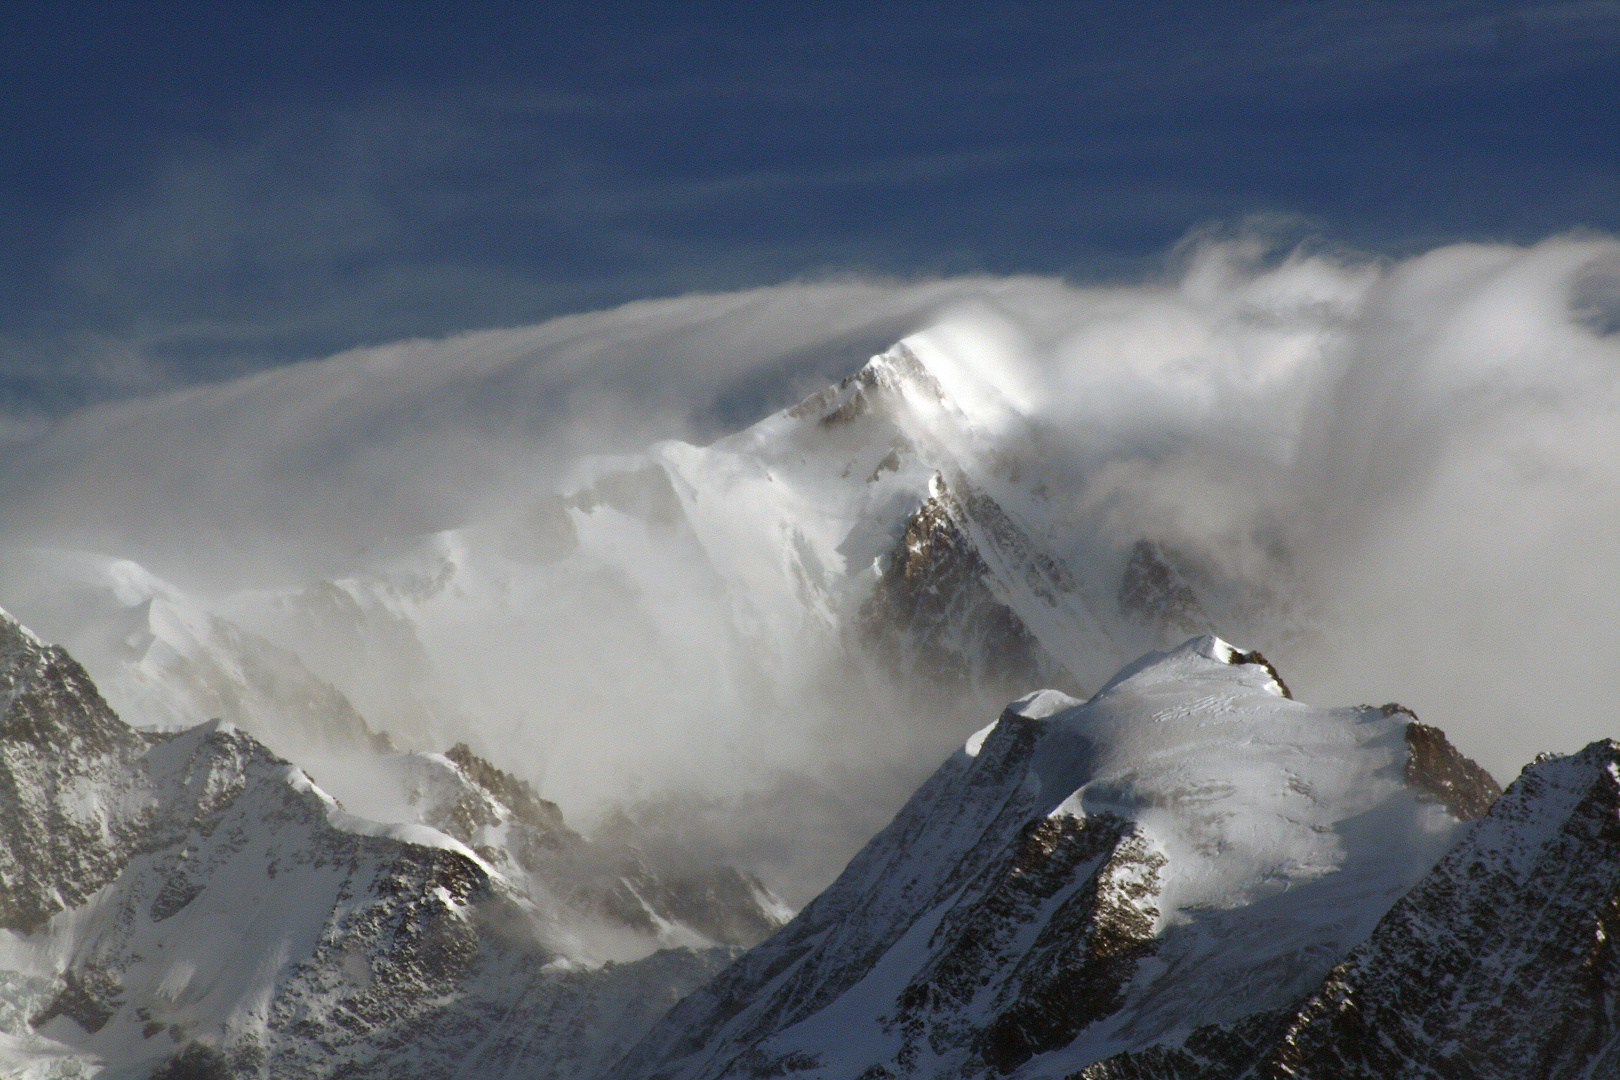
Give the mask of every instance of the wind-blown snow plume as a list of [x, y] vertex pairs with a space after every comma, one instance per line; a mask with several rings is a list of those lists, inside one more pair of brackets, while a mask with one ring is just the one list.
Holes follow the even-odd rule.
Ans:
[[[815, 284], [650, 302], [525, 328], [357, 351], [248, 378], [89, 409], [8, 455], [0, 498], [7, 547], [77, 547], [128, 556], [228, 610], [282, 651], [276, 626], [243, 612], [243, 595], [270, 596], [405, 551], [459, 559], [457, 545], [580, 510], [551, 494], [620, 473], [593, 505], [628, 506], [652, 522], [665, 495], [621, 459], [581, 456], [636, 453], [657, 440], [709, 441], [840, 376], [902, 336], [977, 437], [1037, 472], [1069, 565], [1120, 568], [1140, 540], [1152, 540], [1207, 594], [1227, 598], [1214, 627], [1261, 646], [1309, 699], [1400, 699], [1497, 773], [1611, 733], [1599, 696], [1620, 674], [1620, 354], [1620, 242], [1597, 236], [1556, 237], [1530, 248], [1460, 244], [1396, 262], [1273, 246], [1260, 236], [1189, 242], [1163, 278], [1135, 285], [1081, 286], [1043, 279]], [[813, 662], [839, 636], [793, 638], [776, 624], [775, 595], [822, 603], [791, 580], [756, 589], [747, 612], [682, 541], [633, 542], [595, 517], [593, 542], [635, 569], [628, 577], [487, 577], [491, 610], [531, 614], [526, 621], [441, 621], [425, 646], [458, 671], [401, 734], [427, 744], [465, 738], [575, 811], [630, 796], [735, 800], [754, 809], [732, 824], [767, 862], [781, 834], [756, 823], [814, 806], [834, 839], [822, 880], [965, 731], [936, 729]], [[379, 667], [329, 628], [310, 677], [343, 686], [366, 719], [385, 727], [422, 703], [407, 654]], [[72, 617], [18, 561], [0, 599], [47, 636]], [[853, 575], [893, 537], [785, 537], [812, 578], [835, 552]], [[804, 520], [839, 522], [826, 493], [803, 490]], [[766, 666], [746, 642], [799, 642]], [[739, 546], [734, 578], [770, 581]], [[658, 462], [696, 464], [679, 443], [660, 443]], [[409, 538], [466, 525], [429, 543]]]

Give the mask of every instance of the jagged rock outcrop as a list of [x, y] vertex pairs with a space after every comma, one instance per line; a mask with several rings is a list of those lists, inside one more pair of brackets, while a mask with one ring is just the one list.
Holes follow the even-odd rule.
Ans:
[[1420, 723], [1412, 713], [1401, 706], [1387, 703], [1381, 710], [1387, 715], [1401, 712], [1413, 717], [1406, 727], [1405, 736], [1409, 752], [1404, 774], [1409, 786], [1434, 798], [1461, 820], [1472, 821], [1484, 815], [1502, 794], [1502, 788], [1489, 773], [1454, 749], [1439, 729]]
[[838, 383], [812, 394], [785, 412], [793, 420], [813, 420], [823, 428], [836, 428], [876, 411], [891, 410], [909, 394], [915, 395], [925, 403], [936, 406], [947, 403], [947, 396], [934, 375], [905, 342], [901, 342]]

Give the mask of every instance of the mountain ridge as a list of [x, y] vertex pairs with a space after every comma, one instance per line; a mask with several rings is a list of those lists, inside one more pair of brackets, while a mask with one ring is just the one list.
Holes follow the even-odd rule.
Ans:
[[[121, 723], [73, 659], [0, 613], [0, 871], [6, 883], [0, 941], [0, 1069], [17, 1076], [319, 1077], [404, 1070], [419, 1076], [458, 1076], [469, 1053], [487, 1071], [593, 1078], [639, 1029], [736, 949], [681, 925], [663, 894], [683, 887], [642, 866], [630, 880], [616, 851], [589, 880], [561, 877], [578, 897], [539, 906], [514, 865], [533, 844], [515, 836], [512, 856], [486, 846], [483, 854], [448, 833], [414, 821], [378, 822], [350, 814], [297, 767], [230, 724], [215, 720], [177, 733], [141, 732]], [[443, 825], [504, 827], [514, 819], [547, 832], [576, 858], [593, 850], [525, 790], [461, 748], [435, 790], [454, 782]], [[707, 918], [725, 941], [747, 941], [775, 925], [746, 881], [729, 893], [711, 895]], [[604, 962], [574, 939], [599, 923], [648, 940], [625, 962]], [[669, 926], [685, 946], [654, 951]]]
[[[1235, 1080], [1239, 1077], [1449, 1075], [1596, 1077], [1613, 1066], [1620, 1009], [1611, 954], [1620, 773], [1613, 744], [1532, 764], [1505, 796], [1491, 776], [1403, 705], [1322, 709], [1297, 700], [1275, 664], [1212, 633], [1222, 623], [1273, 651], [1304, 625], [1264, 588], [1248, 593], [1166, 537], [1119, 532], [1093, 497], [1039, 468], [1040, 426], [933, 334], [903, 340], [839, 383], [705, 447], [676, 442], [578, 463], [563, 485], [524, 494], [488, 517], [358, 557], [350, 568], [286, 586], [192, 596], [125, 559], [43, 552], [42, 609], [97, 658], [92, 671], [0, 615], [0, 879], [0, 1065], [37, 1075], [126, 1074], [130, 1080], [383, 1073], [631, 1080], [1009, 1078], [1020, 1080]], [[876, 785], [911, 796], [834, 819], [840, 783]], [[629, 778], [593, 830], [568, 825], [605, 775]], [[1514, 1029], [1503, 1000], [1536, 1022]]]
[[[1127, 667], [1086, 703], [1048, 690], [1016, 703], [937, 772], [835, 883], [785, 928], [676, 1008], [620, 1067], [617, 1076], [665, 1080], [759, 1075], [854, 1076], [1065, 1075], [1105, 1057], [1290, 1004], [1308, 991], [1442, 855], [1462, 824], [1430, 791], [1409, 788], [1405, 769], [1412, 756], [1406, 714], [1371, 708], [1319, 710], [1291, 701], [1265, 659], [1205, 636]], [[1197, 992], [1234, 981], [1244, 991]]]

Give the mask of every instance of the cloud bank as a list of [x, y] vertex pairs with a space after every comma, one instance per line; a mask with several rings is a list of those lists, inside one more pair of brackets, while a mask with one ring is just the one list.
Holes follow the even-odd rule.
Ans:
[[[991, 383], [1033, 422], [1056, 498], [1074, 523], [1074, 557], [1125, 549], [1141, 535], [1165, 541], [1214, 584], [1288, 613], [1289, 633], [1241, 643], [1266, 650], [1304, 699], [1322, 703], [1402, 701], [1497, 773], [1510, 775], [1535, 754], [1615, 734], [1609, 690], [1620, 678], [1620, 351], [1620, 241], [1601, 235], [1558, 236], [1532, 246], [1453, 245], [1397, 261], [1275, 243], [1254, 232], [1191, 239], [1153, 279], [1097, 288], [1037, 277], [813, 283], [645, 302], [522, 328], [359, 350], [241, 378], [87, 409], [13, 449], [4, 466], [0, 511], [7, 547], [49, 543], [131, 556], [192, 587], [219, 592], [344, 570], [370, 545], [498, 515], [553, 487], [581, 454], [635, 451], [655, 439], [707, 440], [793, 401], [909, 333], [928, 328], [961, 360], [953, 381]], [[856, 808], [834, 814], [825, 787], [805, 788], [829, 832], [881, 817], [912, 780], [909, 772], [839, 796]], [[580, 681], [565, 651], [517, 657], [535, 688]], [[907, 729], [883, 728], [883, 762], [905, 760]], [[919, 774], [936, 764], [938, 733], [916, 737]], [[1237, 610], [1233, 618], [1261, 636], [1282, 623]], [[748, 830], [780, 809], [755, 794]], [[763, 826], [746, 842], [767, 848], [781, 838]], [[634, 633], [623, 634], [619, 660], [634, 666]], [[805, 715], [853, 708], [831, 697]], [[818, 751], [809, 738], [783, 741], [805, 756]]]

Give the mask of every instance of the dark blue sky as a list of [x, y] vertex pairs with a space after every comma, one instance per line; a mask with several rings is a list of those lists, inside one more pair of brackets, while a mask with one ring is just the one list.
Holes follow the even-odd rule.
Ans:
[[1268, 214], [1362, 251], [1401, 253], [1461, 238], [1529, 241], [1574, 228], [1620, 231], [1620, 3], [1610, 0], [1537, 6], [1463, 3], [1093, 4], [601, 5], [388, 3], [8, 4], [0, 60], [4, 145], [0, 152], [0, 412], [35, 413], [400, 337], [521, 323], [641, 297], [837, 274], [1044, 273], [1103, 279], [1150, 270], [1190, 230]]

